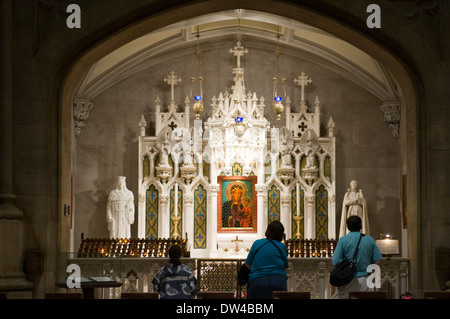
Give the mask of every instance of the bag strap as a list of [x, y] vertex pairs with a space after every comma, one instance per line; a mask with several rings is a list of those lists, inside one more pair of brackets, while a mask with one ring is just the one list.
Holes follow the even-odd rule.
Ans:
[[268, 238], [268, 239], [278, 250], [282, 258], [284, 257], [281, 250], [272, 240]]
[[265, 245], [269, 242], [266, 242], [262, 245], [256, 250], [254, 255], [256, 256], [257, 252]]
[[361, 240], [364, 235], [365, 237], [365, 234], [361, 233], [357, 244], [355, 252], [353, 256], [352, 261], [355, 262], [355, 259], [359, 249], [359, 245]]

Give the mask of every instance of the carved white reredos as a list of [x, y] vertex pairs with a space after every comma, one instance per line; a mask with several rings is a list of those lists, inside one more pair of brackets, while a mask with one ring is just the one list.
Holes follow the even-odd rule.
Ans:
[[[193, 239], [196, 197], [195, 192], [199, 184], [207, 191], [207, 223], [206, 230], [209, 250], [191, 249], [192, 254], [203, 257], [222, 256], [216, 250], [218, 246], [224, 245], [234, 233], [218, 232], [218, 211], [220, 204], [221, 186], [218, 182], [218, 176], [257, 176], [256, 193], [258, 234], [239, 232], [239, 238], [251, 243], [256, 237], [263, 236], [268, 219], [268, 192], [274, 187], [279, 194], [280, 219], [290, 237], [293, 209], [292, 197], [301, 188], [303, 201], [304, 238], [315, 238], [316, 208], [319, 188], [325, 191], [328, 198], [322, 205], [328, 205], [326, 224], [328, 238], [335, 238], [335, 151], [334, 122], [331, 117], [325, 125], [328, 129], [327, 136], [321, 136], [320, 101], [317, 95], [310, 113], [306, 97], [305, 86], [313, 80], [303, 72], [294, 80], [300, 85], [302, 99], [294, 111], [289, 97], [285, 97], [286, 111], [286, 124], [282, 127], [277, 127], [278, 122], [271, 124], [265, 117], [265, 99], [246, 89], [244, 80], [245, 72], [239, 61], [248, 52], [239, 41], [230, 52], [237, 58], [236, 66], [232, 70], [233, 86], [211, 98], [211, 115], [206, 121], [196, 119], [193, 126], [189, 123], [190, 103], [186, 97], [183, 111], [176, 103], [175, 84], [184, 83], [173, 71], [163, 80], [171, 86], [171, 99], [165, 103], [156, 96], [155, 105], [155, 136], [145, 136], [146, 121], [143, 116], [139, 122], [140, 131], [139, 142], [139, 176], [140, 194], [144, 195], [151, 184], [159, 190], [160, 212], [159, 237], [168, 237], [171, 205], [170, 192], [176, 184], [183, 191], [183, 232]], [[139, 237], [145, 237], [145, 201], [139, 201], [139, 217], [144, 226], [139, 226]], [[143, 176], [143, 163], [145, 157], [150, 170], [149, 176]], [[162, 111], [164, 104], [167, 111]], [[234, 251], [230, 245], [229, 251]]]

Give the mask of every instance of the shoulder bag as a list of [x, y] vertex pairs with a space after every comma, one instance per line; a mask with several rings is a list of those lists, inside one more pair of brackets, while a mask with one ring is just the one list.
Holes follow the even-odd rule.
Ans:
[[358, 241], [355, 252], [353, 256], [352, 260], [348, 261], [344, 259], [342, 262], [335, 266], [335, 268], [331, 271], [330, 276], [330, 284], [337, 287], [343, 286], [351, 282], [354, 277], [356, 270], [356, 261], [355, 263], [356, 258], [359, 248], [360, 241], [364, 234], [361, 234]]

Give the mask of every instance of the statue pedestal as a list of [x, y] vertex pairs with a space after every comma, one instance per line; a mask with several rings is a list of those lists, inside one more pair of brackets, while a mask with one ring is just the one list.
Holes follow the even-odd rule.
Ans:
[[312, 167], [310, 168], [303, 168], [302, 171], [302, 178], [306, 180], [308, 184], [312, 184], [313, 181], [318, 178], [318, 173], [319, 169], [316, 167]]
[[289, 166], [283, 166], [279, 168], [278, 173], [278, 177], [282, 180], [285, 185], [289, 184], [290, 180], [294, 177], [294, 173], [295, 169], [293, 167]]
[[165, 182], [172, 176], [172, 167], [168, 165], [166, 166], [157, 166], [156, 169], [157, 173], [157, 177], [161, 179], [164, 183]]
[[196, 175], [196, 170], [195, 166], [191, 165], [185, 165], [187, 166], [183, 166], [180, 168], [181, 172], [181, 176], [185, 181], [186, 183], [190, 183], [192, 180]]

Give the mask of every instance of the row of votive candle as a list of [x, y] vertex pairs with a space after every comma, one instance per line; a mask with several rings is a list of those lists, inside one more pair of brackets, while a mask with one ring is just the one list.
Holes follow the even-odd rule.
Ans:
[[285, 242], [287, 252], [289, 257], [331, 257], [333, 253], [336, 246], [337, 241], [332, 239], [290, 239]]
[[136, 238], [126, 239], [115, 239], [89, 238], [83, 240], [78, 251], [80, 257], [120, 257], [124, 256], [133, 257], [168, 257], [169, 248], [174, 245], [180, 245], [182, 252], [182, 256], [186, 256], [186, 239], [140, 239]]

